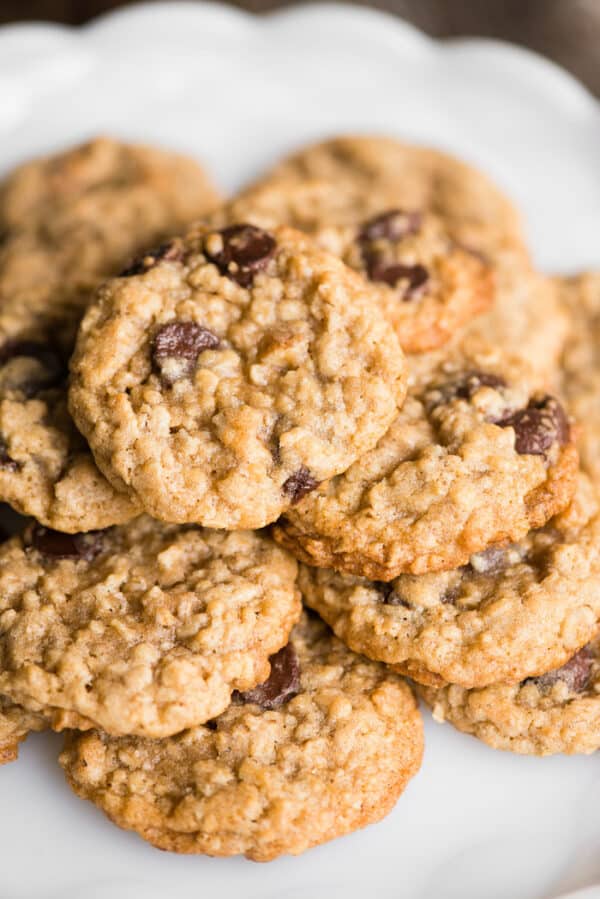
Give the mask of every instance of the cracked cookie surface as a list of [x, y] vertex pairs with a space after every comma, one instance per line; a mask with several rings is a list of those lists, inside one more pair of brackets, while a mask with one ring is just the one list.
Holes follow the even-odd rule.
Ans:
[[373, 191], [347, 182], [313, 180], [281, 183], [276, 179], [248, 189], [210, 219], [212, 225], [227, 217], [269, 228], [284, 224], [306, 232], [322, 247], [340, 258], [369, 282], [372, 294], [395, 329], [402, 346], [408, 352], [420, 352], [443, 344], [465, 323], [488, 307], [494, 297], [494, 280], [492, 270], [480, 256], [453, 240], [442, 218], [430, 212], [402, 207], [402, 194]]
[[275, 681], [235, 702], [208, 726], [198, 727], [168, 740], [112, 739], [99, 732], [69, 735], [60, 761], [76, 794], [97, 804], [118, 826], [135, 831], [157, 847], [177, 852], [222, 855], [244, 854], [253, 860], [266, 861], [283, 854], [295, 854], [375, 821], [389, 812], [411, 777], [419, 770], [423, 749], [422, 721], [409, 686], [390, 670], [351, 652], [317, 619], [304, 616], [293, 632]]
[[190, 220], [214, 207], [218, 198], [201, 168], [190, 159], [163, 151], [100, 138], [62, 153], [27, 163], [8, 176], [0, 187], [0, 467], [0, 498], [49, 526], [66, 531], [88, 530], [126, 521], [140, 511], [133, 500], [115, 491], [96, 467], [87, 446], [73, 424], [67, 409], [68, 361], [81, 315], [96, 285], [125, 265], [133, 254], [189, 224]]
[[452, 571], [414, 576], [405, 574], [387, 583], [301, 566], [299, 583], [306, 602], [326, 620], [339, 638], [356, 651], [392, 665], [418, 681], [458, 683], [466, 687], [483, 686], [499, 682], [518, 681], [562, 664], [597, 633], [600, 623], [600, 513], [593, 485], [581, 474], [578, 492], [568, 509], [517, 543], [491, 547], [473, 556], [467, 565]]
[[529, 373], [518, 363], [490, 346], [485, 352], [480, 342], [472, 352], [466, 343], [449, 357], [441, 353], [411, 358], [411, 382], [405, 405], [377, 446], [342, 474], [326, 482], [299, 501], [274, 528], [275, 537], [303, 562], [387, 582], [402, 573], [420, 574], [456, 568], [467, 563], [470, 556], [504, 540], [517, 541], [567, 506], [576, 488], [578, 458], [566, 415], [557, 399], [529, 388]]
[[346, 468], [380, 439], [401, 406], [406, 391], [406, 363], [396, 338], [370, 296], [362, 279], [298, 232], [283, 227], [270, 232], [244, 224], [216, 231], [201, 226], [105, 285], [84, 317], [71, 367], [70, 409], [78, 425], [89, 441], [97, 462], [116, 487], [129, 493], [153, 516], [174, 522], [196, 521], [214, 528], [260, 527], [272, 521], [328, 477]]
[[246, 532], [220, 533], [193, 527], [164, 526], [143, 516], [128, 524], [103, 531], [69, 535], [35, 525], [0, 546], [0, 694], [44, 717], [53, 728], [98, 726], [111, 733], [164, 737], [211, 718], [227, 707], [234, 689], [248, 690], [269, 675], [268, 656], [284, 645], [300, 613], [295, 561], [263, 534]]
[[448, 685], [440, 689], [418, 687], [418, 692], [432, 709], [434, 717], [439, 721], [448, 721], [461, 731], [474, 735], [493, 748], [541, 756], [559, 753], [591, 753], [600, 749], [600, 645], [598, 640], [594, 640], [576, 654], [562, 667], [514, 685], [497, 684], [480, 689], [467, 690], [455, 685]]

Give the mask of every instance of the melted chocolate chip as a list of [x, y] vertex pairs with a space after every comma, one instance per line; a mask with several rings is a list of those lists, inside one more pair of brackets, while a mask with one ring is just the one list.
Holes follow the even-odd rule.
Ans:
[[300, 664], [292, 643], [289, 643], [270, 658], [271, 670], [269, 677], [264, 683], [248, 691], [241, 693], [236, 690], [232, 698], [236, 703], [254, 703], [266, 710], [272, 710], [280, 707], [292, 699], [300, 690]]
[[103, 550], [103, 531], [98, 531], [86, 533], [70, 534], [60, 532], [35, 524], [30, 530], [27, 541], [30, 546], [35, 549], [48, 559], [66, 559], [90, 561]]
[[8, 452], [8, 446], [5, 440], [0, 436], [0, 468], [6, 471], [18, 471], [22, 466], [10, 456]]
[[206, 721], [204, 726], [213, 732], [217, 731], [218, 727], [217, 723], [215, 719], [210, 719], [212, 720]]
[[293, 505], [297, 504], [302, 498], [317, 487], [319, 482], [312, 476], [309, 470], [305, 466], [301, 466], [296, 472], [286, 479], [282, 486], [283, 492], [290, 497]]
[[183, 377], [189, 376], [193, 371], [200, 353], [208, 349], [217, 349], [220, 344], [219, 338], [205, 327], [190, 321], [173, 321], [161, 327], [155, 335], [152, 348], [152, 359], [155, 367], [160, 373], [165, 382], [171, 384]]
[[154, 267], [162, 260], [175, 261], [182, 261], [184, 257], [184, 251], [182, 242], [178, 240], [162, 243], [159, 247], [148, 251], [136, 259], [126, 268], [120, 273], [119, 277], [129, 277], [142, 274]]
[[518, 411], [495, 423], [502, 427], [512, 427], [515, 432], [515, 450], [520, 454], [545, 455], [550, 448], [556, 443], [560, 446], [564, 446], [570, 439], [570, 427], [566, 414], [558, 401], [549, 395], [530, 401], [526, 408]]
[[583, 692], [589, 684], [593, 663], [593, 656], [588, 646], [584, 648], [577, 653], [563, 666], [538, 677], [528, 679], [523, 683], [533, 683], [543, 692], [549, 691], [558, 681], [565, 684], [570, 692], [577, 693]]
[[406, 265], [387, 260], [383, 255], [377, 252], [365, 254], [365, 262], [369, 279], [374, 282], [385, 283], [391, 287], [396, 287], [402, 283], [402, 300], [407, 301], [417, 298], [426, 288], [429, 278], [428, 270], [422, 265]]
[[358, 238], [361, 243], [374, 242], [379, 240], [398, 241], [409, 235], [417, 233], [421, 226], [422, 217], [419, 212], [407, 212], [397, 209], [391, 209], [369, 220], [363, 225]]
[[222, 248], [217, 252], [211, 252], [205, 245], [205, 254], [217, 267], [220, 272], [243, 287], [250, 287], [256, 274], [265, 269], [274, 254], [276, 247], [275, 239], [267, 232], [253, 225], [241, 224], [231, 226], [219, 232], [222, 240]]
[[59, 355], [48, 343], [26, 340], [8, 340], [0, 348], [0, 367], [17, 358], [29, 358], [38, 363], [39, 371], [30, 373], [26, 380], [14, 386], [25, 394], [28, 398], [34, 396], [42, 390], [57, 386], [66, 378], [66, 367]]

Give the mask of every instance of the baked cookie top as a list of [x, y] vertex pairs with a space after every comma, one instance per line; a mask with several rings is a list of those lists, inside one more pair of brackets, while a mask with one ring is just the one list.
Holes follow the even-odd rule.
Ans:
[[480, 342], [473, 350], [465, 344], [450, 356], [435, 354], [411, 358], [412, 380], [404, 407], [374, 449], [364, 454], [348, 471], [320, 485], [291, 508], [275, 528], [275, 537], [306, 563], [388, 582], [402, 573], [421, 574], [464, 566], [472, 555], [502, 541], [516, 541], [566, 507], [574, 494], [579, 463], [567, 416], [556, 398], [529, 388], [529, 372], [490, 346], [485, 352]]
[[381, 438], [403, 402], [407, 378], [406, 363], [397, 340], [360, 277], [299, 233], [285, 227], [268, 232], [250, 225], [235, 224], [217, 232], [201, 225], [102, 287], [83, 321], [71, 367], [70, 409], [79, 428], [88, 439], [99, 466], [118, 489], [129, 492], [153, 517], [178, 522], [193, 521], [219, 528], [260, 527], [272, 521], [324, 479], [344, 470]]
[[48, 726], [43, 717], [14, 704], [5, 697], [0, 696], [0, 766], [17, 759], [19, 745], [27, 736], [30, 732], [43, 730]]
[[270, 680], [249, 694], [238, 697], [223, 714], [206, 725], [162, 741], [133, 738], [114, 739], [95, 731], [84, 735], [70, 734], [60, 761], [75, 792], [99, 805], [118, 826], [135, 831], [162, 850], [222, 856], [240, 854], [264, 862], [282, 854], [295, 854], [378, 820], [388, 813], [420, 765], [423, 748], [422, 721], [407, 683], [388, 669], [354, 654], [333, 637], [323, 623], [305, 615], [292, 633], [289, 645], [274, 658]]
[[492, 747], [523, 754], [548, 755], [559, 753], [591, 753], [600, 749], [600, 642], [595, 640], [578, 652], [563, 667], [513, 685], [501, 684], [470, 690], [454, 685], [448, 685], [440, 689], [418, 687], [419, 693], [432, 709], [437, 721], [447, 720], [460, 730], [474, 735]]
[[418, 680], [437, 679], [470, 687], [520, 680], [563, 664], [600, 629], [600, 511], [593, 487], [585, 476], [581, 474], [578, 492], [567, 510], [516, 543], [493, 546], [471, 557], [470, 563], [455, 570], [423, 575], [403, 575], [390, 582], [377, 582], [328, 570], [301, 566], [299, 583], [306, 602], [330, 624], [337, 636], [358, 653], [397, 666]]
[[296, 562], [263, 534], [250, 532], [218, 533], [195, 527], [165, 526], [143, 516], [124, 526], [78, 535], [61, 534], [35, 524], [0, 547], [0, 694], [47, 719], [54, 728], [98, 726], [111, 733], [164, 737], [216, 716], [228, 706], [233, 689], [249, 689], [264, 680], [269, 671], [268, 657], [285, 644], [300, 612]]
[[529, 257], [524, 244], [520, 216], [512, 202], [489, 178], [473, 166], [435, 149], [408, 144], [390, 137], [346, 134], [300, 149], [271, 169], [259, 183], [296, 182], [312, 179], [333, 183], [343, 190], [338, 205], [342, 209], [356, 207], [358, 202], [364, 203], [369, 211], [363, 217], [398, 206], [406, 210], [427, 210], [440, 217], [456, 241], [496, 261], [506, 252], [518, 255], [524, 262]]
[[281, 181], [276, 178], [248, 189], [211, 218], [211, 224], [229, 218], [269, 228], [283, 223], [309, 233], [320, 246], [339, 257], [368, 281], [387, 318], [394, 326], [402, 347], [408, 352], [420, 352], [443, 344], [466, 322], [484, 310], [494, 298], [493, 270], [481, 257], [453, 240], [442, 218], [431, 212], [401, 207], [402, 195], [361, 189], [352, 182], [332, 180]]
[[142, 248], [185, 226], [194, 217], [210, 210], [218, 198], [199, 165], [176, 154], [101, 138], [57, 155], [28, 163], [9, 175], [0, 188], [0, 437], [0, 498], [46, 525], [65, 531], [85, 531], [127, 521], [140, 511], [133, 498], [117, 493], [99, 472], [86, 445], [70, 418], [66, 404], [68, 360], [80, 318], [94, 286], [123, 267]]
[[599, 407], [600, 387], [600, 272], [590, 272], [572, 278], [556, 279], [563, 305], [568, 318], [568, 333], [558, 371], [559, 387], [571, 412], [580, 424], [578, 443], [582, 461], [598, 485], [600, 485], [600, 411]]
[[490, 344], [518, 359], [529, 368], [541, 385], [554, 382], [569, 329], [569, 319], [561, 302], [557, 285], [554, 280], [524, 267], [513, 259], [505, 259], [503, 264], [495, 270], [496, 300], [491, 308], [468, 324], [464, 332], [458, 335], [455, 342], [459, 344], [467, 339], [472, 343], [480, 341], [484, 344]]

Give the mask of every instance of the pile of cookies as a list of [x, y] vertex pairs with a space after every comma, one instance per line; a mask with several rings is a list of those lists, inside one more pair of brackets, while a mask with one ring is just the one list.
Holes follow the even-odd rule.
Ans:
[[293, 154], [229, 201], [222, 200], [198, 164], [173, 153], [101, 139], [21, 166], [0, 184], [0, 499], [28, 519], [0, 547], [0, 762], [13, 760], [29, 731], [66, 730], [61, 764], [74, 791], [102, 808], [112, 820], [165, 850], [266, 859], [306, 849], [384, 817], [420, 766], [424, 738], [415, 692], [443, 719], [496, 747], [531, 753], [590, 752], [600, 747], [600, 529], [599, 485], [600, 275], [554, 280], [534, 272], [512, 204], [484, 175], [448, 155], [381, 137], [335, 138]]

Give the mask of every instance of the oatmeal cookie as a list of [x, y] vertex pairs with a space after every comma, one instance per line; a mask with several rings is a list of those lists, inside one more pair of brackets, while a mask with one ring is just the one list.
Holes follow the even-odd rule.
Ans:
[[156, 518], [177, 522], [193, 521], [219, 528], [261, 527], [275, 519], [325, 479], [347, 468], [383, 435], [404, 400], [407, 376], [406, 363], [396, 338], [370, 296], [364, 280], [295, 230], [281, 227], [270, 233], [251, 225], [235, 224], [219, 231], [200, 226], [104, 285], [83, 320], [71, 366], [70, 409], [79, 428], [89, 441], [97, 463], [116, 488], [128, 493]]
[[356, 651], [392, 665], [420, 681], [458, 683], [470, 689], [502, 681], [519, 681], [561, 665], [596, 634], [600, 627], [600, 508], [592, 485], [585, 475], [581, 475], [577, 495], [567, 510], [517, 543], [493, 546], [471, 557], [469, 564], [453, 571], [414, 576], [404, 574], [390, 582], [376, 582], [327, 570], [301, 566], [299, 583], [306, 602], [324, 618], [339, 638]]
[[16, 760], [20, 743], [25, 740], [30, 732], [43, 730], [48, 726], [43, 717], [14, 704], [4, 697], [0, 695], [0, 765]]
[[420, 765], [423, 747], [422, 722], [409, 687], [393, 672], [346, 649], [321, 622], [304, 616], [293, 632], [289, 645], [273, 659], [271, 678], [259, 688], [238, 697], [224, 713], [206, 725], [162, 741], [133, 738], [114, 739], [96, 731], [84, 735], [70, 734], [60, 761], [76, 794], [97, 804], [118, 826], [135, 831], [157, 847], [178, 852], [224, 856], [240, 854], [262, 862], [284, 854], [298, 854], [309, 848], [385, 817]]
[[568, 320], [568, 331], [558, 372], [558, 384], [570, 411], [581, 425], [578, 444], [583, 463], [598, 485], [600, 485], [600, 273], [591, 272], [575, 277], [556, 280]]
[[134, 500], [117, 492], [99, 472], [86, 445], [69, 416], [66, 399], [68, 363], [80, 317], [96, 284], [119, 270], [142, 248], [186, 226], [189, 221], [213, 207], [218, 198], [199, 165], [179, 155], [100, 138], [64, 153], [28, 163], [11, 174], [0, 187], [0, 427], [0, 499], [51, 527], [74, 532], [100, 528], [126, 521], [140, 511]]
[[412, 359], [412, 380], [405, 405], [377, 446], [362, 456], [348, 471], [322, 484], [292, 507], [275, 528], [275, 537], [303, 562], [388, 582], [402, 573], [418, 574], [453, 569], [468, 563], [470, 557], [501, 541], [517, 541], [567, 506], [575, 493], [578, 459], [567, 416], [555, 397], [531, 389], [527, 370], [492, 347], [471, 349], [465, 345], [450, 356], [435, 354]]
[[550, 278], [525, 269], [522, 265], [507, 262], [495, 271], [496, 299], [491, 309], [472, 321], [463, 333], [457, 334], [456, 343], [464, 342], [465, 338], [472, 343], [480, 341], [484, 344], [490, 344], [520, 360], [528, 366], [541, 385], [547, 385], [554, 380], [569, 331], [569, 319], [560, 300], [556, 283]]
[[63, 534], [35, 524], [0, 547], [0, 693], [47, 720], [54, 729], [99, 727], [110, 733], [164, 737], [214, 717], [228, 706], [233, 689], [248, 690], [269, 675], [269, 656], [285, 644], [300, 612], [296, 562], [263, 534], [247, 532], [219, 533], [196, 527], [165, 526], [143, 516], [128, 524], [103, 531], [73, 535]]
[[366, 204], [363, 218], [397, 206], [406, 210], [427, 210], [442, 218], [454, 240], [496, 262], [507, 252], [528, 263], [528, 254], [524, 243], [519, 213], [509, 199], [489, 178], [472, 166], [438, 150], [407, 144], [390, 137], [346, 135], [333, 138], [297, 151], [267, 173], [259, 184], [291, 184], [313, 179], [333, 183], [340, 194], [339, 209], [356, 208], [358, 203]]
[[591, 753], [600, 749], [600, 641], [596, 639], [577, 653], [564, 666], [534, 678], [529, 678], [518, 684], [500, 684], [470, 690], [454, 685], [447, 685], [440, 689], [418, 687], [419, 693], [431, 708], [436, 721], [448, 721], [461, 731], [474, 735], [493, 748], [542, 756], [558, 753]]
[[455, 242], [448, 232], [443, 219], [425, 210], [406, 210], [390, 205], [400, 200], [392, 193], [389, 197], [335, 182], [313, 180], [287, 183], [268, 182], [247, 190], [211, 219], [211, 224], [229, 218], [269, 228], [285, 224], [309, 233], [320, 246], [341, 258], [369, 282], [373, 293], [389, 321], [393, 324], [402, 346], [407, 352], [420, 352], [442, 345], [464, 324], [489, 306], [494, 296], [493, 270], [478, 254]]

